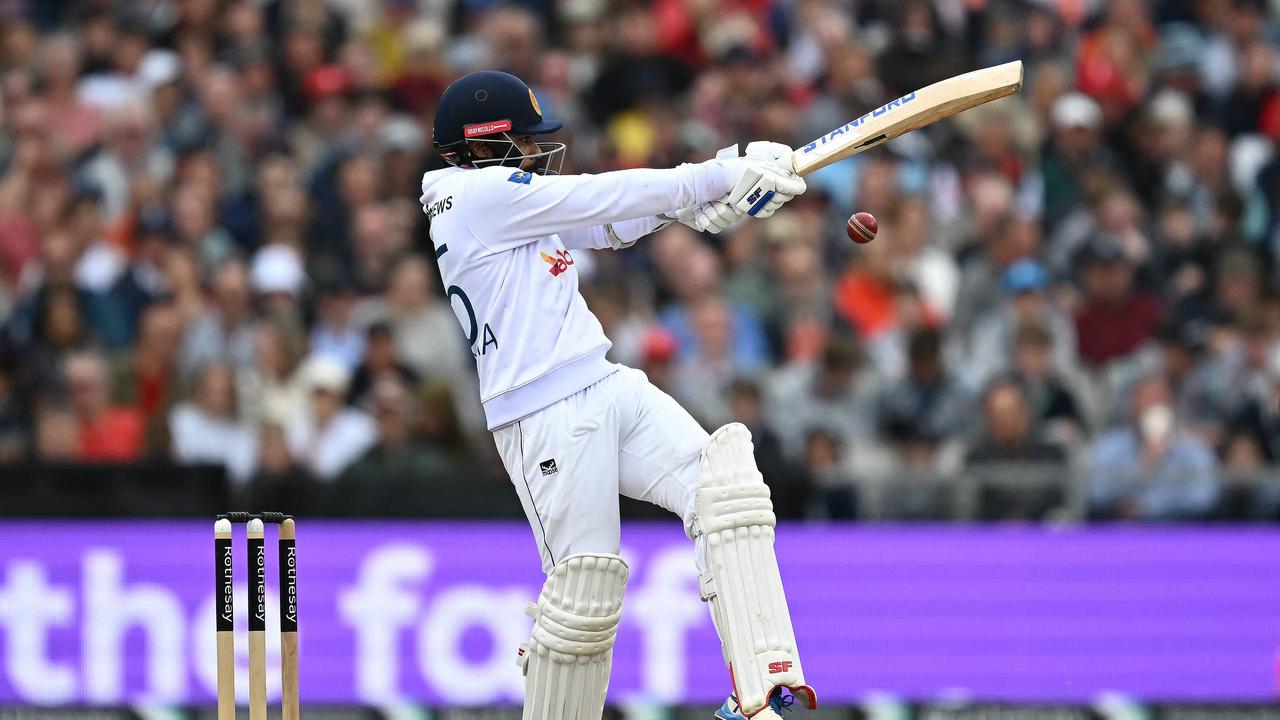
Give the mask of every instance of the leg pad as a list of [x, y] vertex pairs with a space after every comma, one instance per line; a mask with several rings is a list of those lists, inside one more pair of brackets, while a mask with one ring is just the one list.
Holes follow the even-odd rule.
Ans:
[[629, 569], [621, 557], [608, 554], [575, 554], [556, 565], [548, 576], [537, 603], [530, 605], [529, 613], [535, 620], [530, 642], [520, 648], [518, 663], [524, 668], [526, 691], [523, 720], [599, 720], [602, 714], [611, 669], [612, 655]]

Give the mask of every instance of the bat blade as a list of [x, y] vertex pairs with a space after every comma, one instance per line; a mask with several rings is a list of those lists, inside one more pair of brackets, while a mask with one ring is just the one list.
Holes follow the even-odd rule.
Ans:
[[1022, 87], [1023, 69], [1021, 60], [974, 71], [943, 80], [908, 94], [838, 128], [793, 151], [792, 162], [796, 173], [803, 176], [835, 162], [874, 147], [899, 136], [985, 103], [1013, 94]]

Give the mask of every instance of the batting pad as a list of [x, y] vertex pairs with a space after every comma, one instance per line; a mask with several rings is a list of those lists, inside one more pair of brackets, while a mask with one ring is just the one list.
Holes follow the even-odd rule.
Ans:
[[790, 689], [810, 710], [816, 707], [816, 693], [805, 683], [773, 545], [775, 521], [769, 490], [755, 464], [750, 433], [741, 423], [727, 424], [713, 433], [701, 457], [696, 525], [705, 542], [706, 568], [701, 577], [702, 600], [709, 602], [742, 714], [750, 718], [768, 706], [768, 696], [776, 686]]
[[601, 720], [610, 675], [613, 650], [629, 568], [622, 558], [609, 554], [573, 554], [555, 566], [549, 574], [536, 604], [530, 604], [528, 611], [535, 621], [530, 642], [520, 648], [518, 663], [524, 668], [526, 690], [523, 720]]

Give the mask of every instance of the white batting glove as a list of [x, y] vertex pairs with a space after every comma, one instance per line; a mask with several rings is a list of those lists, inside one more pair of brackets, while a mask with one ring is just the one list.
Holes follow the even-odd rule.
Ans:
[[733, 163], [744, 163], [736, 182], [727, 199], [728, 204], [738, 211], [759, 219], [768, 218], [783, 205], [803, 193], [807, 188], [804, 179], [795, 174], [790, 162], [791, 148], [783, 144], [757, 140], [747, 146], [747, 154]]
[[684, 224], [700, 232], [706, 232], [717, 234], [741, 222], [745, 216], [723, 200], [709, 201], [690, 208], [679, 209], [675, 214], [675, 219]]
[[779, 165], [779, 169], [785, 171], [791, 171], [792, 167], [790, 158], [793, 151], [791, 147], [781, 143], [766, 141], [753, 141], [747, 145], [744, 155], [748, 157], [770, 160]]
[[[717, 234], [734, 226], [744, 219], [745, 215], [727, 203], [728, 195], [724, 198], [677, 210], [673, 215], [676, 220], [700, 232], [706, 232]], [[738, 158], [738, 146], [735, 145], [718, 150], [715, 159], [728, 160]]]

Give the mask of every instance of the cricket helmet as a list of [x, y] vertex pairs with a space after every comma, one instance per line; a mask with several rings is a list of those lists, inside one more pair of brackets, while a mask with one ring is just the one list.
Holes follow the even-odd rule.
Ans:
[[[555, 155], [563, 156], [563, 143], [538, 143], [541, 152], [535, 155], [521, 154], [511, 141], [511, 135], [542, 135], [556, 132], [562, 128], [561, 122], [545, 117], [533, 92], [523, 81], [513, 75], [498, 71], [481, 71], [468, 74], [452, 83], [443, 93], [436, 109], [433, 132], [433, 145], [445, 161], [458, 167], [471, 167], [495, 164], [518, 166], [529, 157], [540, 157], [539, 170], [549, 171], [546, 166]], [[493, 158], [477, 158], [471, 151], [471, 142], [501, 143], [508, 147], [496, 147]]]

